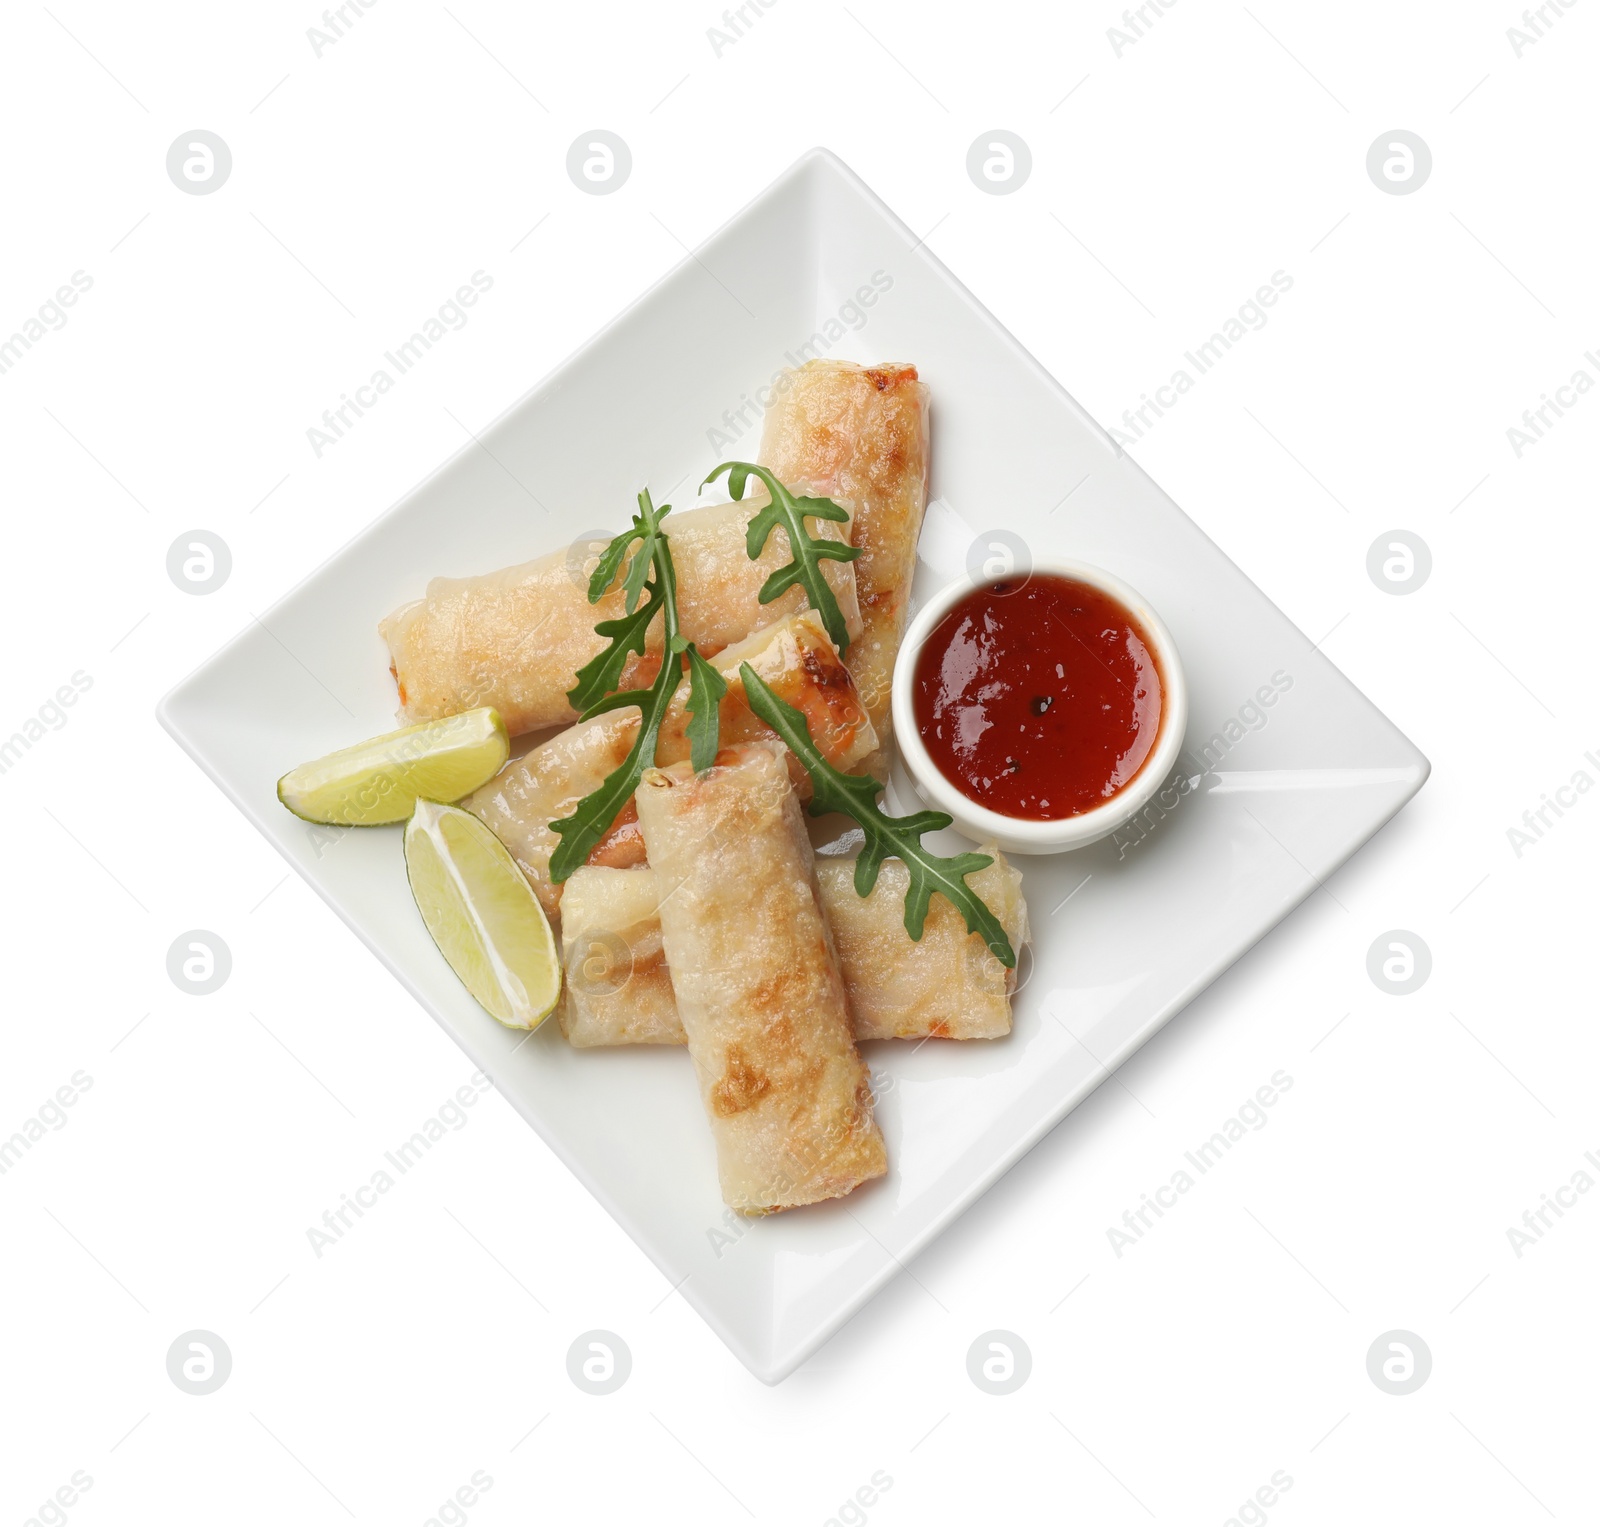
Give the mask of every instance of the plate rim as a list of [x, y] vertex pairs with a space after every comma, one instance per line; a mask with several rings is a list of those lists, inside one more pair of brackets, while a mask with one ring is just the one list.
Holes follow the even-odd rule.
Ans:
[[[859, 1281], [834, 1312], [783, 1346], [773, 1343], [762, 1353], [726, 1323], [717, 1304], [682, 1282], [677, 1290], [747, 1370], [769, 1387], [778, 1384], [815, 1353], [1095, 1091], [1209, 987], [1280, 926], [1308, 897], [1378, 835], [1425, 784], [1431, 773], [1431, 761], [1325, 654], [1331, 670], [1413, 756], [1410, 777], [1396, 783], [1386, 806], [1367, 831], [1347, 845], [1321, 878], [1313, 877], [1269, 922], [1226, 951], [1107, 1055], [1101, 1070], [1070, 1090], [1010, 1148], [998, 1154], [882, 1267]], [[820, 144], [803, 153], [476, 432], [484, 436], [556, 386], [565, 373], [699, 258], [701, 253], [787, 186], [818, 166], [827, 169], [868, 205], [1011, 352], [1057, 396], [1119, 462], [1132, 467], [1231, 567], [1238, 565], [1091, 416], [1068, 390], [835, 152]], [[409, 976], [270, 830], [264, 815], [224, 777], [180, 719], [183, 692], [236, 650], [254, 630], [311, 586], [380, 524], [455, 466], [476, 447], [476, 435], [455, 450], [298, 579], [266, 609], [168, 688], [154, 709], [163, 729], [473, 1063], [494, 1079]], [[674, 1272], [631, 1227], [631, 1213], [597, 1182], [557, 1133], [547, 1130], [517, 1098], [495, 1085], [498, 1092], [670, 1283]], [[1289, 627], [1304, 638], [1300, 627], [1241, 569], [1255, 594]]]

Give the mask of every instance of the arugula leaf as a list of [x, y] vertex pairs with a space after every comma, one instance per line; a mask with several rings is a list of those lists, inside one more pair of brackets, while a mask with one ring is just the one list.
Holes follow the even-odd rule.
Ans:
[[722, 675], [689, 644], [686, 649], [689, 667], [689, 692], [686, 708], [692, 718], [685, 729], [691, 745], [691, 765], [697, 773], [711, 766], [717, 755], [721, 700], [726, 695], [728, 686]]
[[660, 528], [660, 520], [672, 509], [670, 503], [655, 510], [648, 489], [643, 489], [637, 496], [640, 512], [629, 527], [612, 540], [601, 555], [589, 582], [588, 597], [590, 603], [597, 603], [611, 587], [635, 540], [640, 543], [630, 563], [625, 585], [626, 592], [625, 609], [630, 614], [635, 611], [645, 585], [645, 580], [653, 565], [656, 546], [665, 533]]
[[595, 713], [594, 707], [619, 683], [631, 654], [645, 655], [647, 648], [647, 628], [662, 607], [662, 600], [653, 596], [636, 611], [616, 619], [597, 623], [595, 632], [608, 639], [608, 645], [590, 661], [577, 670], [575, 687], [567, 693], [569, 702], [579, 713], [579, 720], [585, 720]]
[[590, 603], [597, 603], [610, 588], [632, 543], [639, 534], [637, 528], [632, 527], [612, 540], [601, 554], [588, 586], [588, 598]]
[[[637, 705], [641, 714], [640, 729], [626, 759], [566, 817], [548, 824], [561, 839], [550, 860], [551, 879], [559, 885], [586, 861], [634, 794], [643, 769], [655, 763], [658, 736], [683, 677], [683, 659], [689, 666], [688, 727], [694, 769], [707, 768], [718, 750], [720, 703], [728, 688], [724, 679], [679, 632], [675, 572], [667, 533], [659, 525], [672, 506], [654, 507], [647, 488], [638, 495], [639, 511], [630, 528], [612, 540], [601, 557], [589, 585], [589, 600], [595, 604], [609, 590], [631, 549], [633, 558], [624, 581], [626, 615], [596, 624], [595, 631], [609, 641], [605, 649], [577, 672], [577, 682], [567, 696], [583, 721], [616, 710]], [[663, 660], [649, 689], [616, 690], [630, 654], [646, 654], [648, 627], [659, 612], [663, 621]]]
[[586, 721], [605, 713], [619, 709], [637, 706], [643, 710], [650, 702], [654, 689], [653, 684], [651, 689], [619, 691], [607, 695], [586, 710], [579, 721]]
[[583, 865], [633, 796], [644, 769], [654, 763], [657, 738], [682, 675], [675, 654], [668, 654], [651, 689], [622, 692], [599, 701], [590, 715], [637, 704], [641, 710], [641, 727], [624, 762], [605, 779], [599, 788], [579, 802], [571, 816], [548, 823], [561, 840], [551, 857], [550, 872], [553, 883], [562, 884], [575, 870]]
[[883, 786], [869, 776], [845, 775], [829, 763], [813, 741], [803, 714], [780, 699], [747, 663], [740, 665], [746, 700], [752, 711], [774, 730], [804, 765], [813, 783], [812, 816], [838, 810], [852, 817], [863, 830], [865, 842], [855, 870], [855, 889], [863, 899], [874, 889], [884, 859], [892, 855], [906, 863], [910, 875], [904, 922], [911, 939], [921, 940], [932, 893], [939, 892], [961, 913], [969, 931], [983, 937], [991, 952], [1007, 969], [1016, 967], [1016, 954], [999, 919], [964, 878], [994, 862], [991, 856], [970, 852], [950, 857], [938, 856], [922, 846], [921, 834], [951, 826], [952, 817], [932, 809], [902, 817], [888, 817], [876, 803]]
[[787, 534], [794, 560], [769, 576], [758, 595], [760, 603], [769, 603], [795, 584], [803, 586], [812, 608], [818, 612], [831, 639], [842, 653], [849, 645], [849, 634], [832, 587], [828, 584], [821, 564], [825, 561], [854, 561], [862, 549], [812, 535], [805, 525], [806, 517], [848, 523], [850, 514], [830, 499], [795, 495], [768, 469], [755, 463], [731, 461], [720, 464], [703, 480], [702, 487], [727, 472], [729, 490], [734, 500], [742, 500], [749, 477], [756, 476], [769, 489], [770, 501], [750, 522], [747, 532], [747, 554], [752, 561], [760, 555], [774, 529], [781, 525]]
[[[639, 511], [629, 528], [613, 538], [601, 555], [588, 585], [588, 602], [597, 604], [612, 587], [626, 557], [633, 551], [625, 579], [625, 616], [595, 625], [596, 633], [608, 639], [608, 646], [577, 671], [575, 686], [567, 694], [581, 721], [596, 713], [594, 706], [618, 685], [630, 654], [646, 654], [646, 632], [655, 615], [661, 611], [666, 597], [658, 575], [654, 585], [645, 580], [655, 566], [657, 549], [665, 545], [666, 534], [659, 523], [671, 509], [670, 503], [656, 510], [647, 488], [638, 494]], [[639, 601], [648, 586], [651, 596], [641, 608]]]
[[[659, 515], [652, 515], [648, 490], [642, 490], [639, 496], [641, 511], [650, 522], [650, 528], [640, 535], [640, 544], [633, 554], [624, 583], [625, 595], [625, 609], [631, 612], [637, 607], [649, 573], [654, 565], [654, 553], [664, 533], [658, 530]], [[665, 505], [659, 514], [670, 511], [671, 505]]]

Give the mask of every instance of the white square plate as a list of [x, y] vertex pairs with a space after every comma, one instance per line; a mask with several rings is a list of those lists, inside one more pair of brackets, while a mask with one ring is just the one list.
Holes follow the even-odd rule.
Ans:
[[[169, 695], [159, 710], [167, 729], [460, 1044], [757, 1376], [772, 1383], [787, 1375], [1123, 1061], [1366, 841], [1426, 780], [1428, 762], [1216, 548], [840, 161], [820, 149], [805, 156], [713, 238], [455, 457]], [[1109, 841], [1078, 853], [1023, 861], [1035, 935], [1034, 970], [1016, 1003], [1015, 1034], [995, 1044], [872, 1045], [891, 1174], [843, 1201], [730, 1227], [686, 1054], [680, 1051], [573, 1052], [552, 1023], [525, 1044], [478, 1009], [428, 940], [406, 887], [399, 830], [353, 830], [335, 844], [279, 807], [274, 782], [289, 766], [391, 727], [396, 700], [376, 622], [439, 574], [465, 575], [532, 558], [595, 526], [622, 526], [643, 483], [661, 499], [726, 455], [755, 454], [760, 418], [729, 448], [710, 435], [808, 342], [816, 352], [862, 361], [913, 360], [932, 389], [936, 507], [924, 540], [923, 593], [963, 567], [967, 539], [1002, 505], [1004, 526], [1036, 548], [1106, 566], [1145, 594], [1173, 630], [1191, 686], [1190, 762], [1181, 796], [1135, 848]], [[850, 305], [875, 274], [882, 294], [870, 309]]]

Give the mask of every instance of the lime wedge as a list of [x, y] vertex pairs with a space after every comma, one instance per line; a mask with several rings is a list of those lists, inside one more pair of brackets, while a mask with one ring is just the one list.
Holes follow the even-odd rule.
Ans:
[[370, 826], [406, 821], [418, 799], [456, 801], [494, 777], [510, 752], [506, 728], [498, 712], [486, 707], [419, 724], [348, 747], [290, 771], [278, 783], [279, 800], [292, 812], [305, 820], [347, 826]]
[[457, 807], [419, 800], [403, 837], [409, 883], [424, 922], [445, 959], [478, 1002], [504, 1026], [535, 1029], [555, 1007], [561, 988], [561, 969], [555, 939], [532, 888], [502, 843], [480, 819]]

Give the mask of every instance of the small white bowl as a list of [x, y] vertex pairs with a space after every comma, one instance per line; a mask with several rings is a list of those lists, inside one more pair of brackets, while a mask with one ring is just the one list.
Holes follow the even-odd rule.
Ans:
[[918, 612], [908, 627], [895, 670], [892, 692], [893, 727], [900, 754], [919, 797], [930, 806], [949, 814], [960, 831], [979, 842], [996, 841], [1005, 852], [1019, 854], [1052, 854], [1083, 847], [1114, 833], [1143, 809], [1171, 775], [1182, 746], [1188, 715], [1187, 687], [1179, 654], [1167, 627], [1142, 596], [1105, 570], [1073, 561], [1052, 559], [1035, 562], [1029, 576], [1054, 575], [1084, 583], [1114, 598], [1134, 615], [1148, 637], [1159, 666], [1163, 687], [1162, 708], [1156, 745], [1133, 780], [1107, 802], [1074, 816], [1044, 821], [1007, 816], [971, 800], [941, 771], [928, 752], [918, 730], [913, 703], [914, 675], [921, 649], [935, 628], [959, 601], [979, 587], [1008, 578], [977, 580], [964, 575], [943, 588]]

